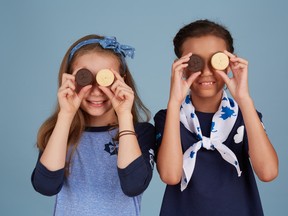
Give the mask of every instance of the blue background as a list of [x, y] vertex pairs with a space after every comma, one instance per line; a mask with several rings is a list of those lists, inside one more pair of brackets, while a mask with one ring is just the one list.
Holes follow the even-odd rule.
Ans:
[[[171, 64], [175, 58], [173, 51], [172, 40], [179, 28], [195, 19], [208, 18], [226, 25], [234, 37], [236, 53], [249, 61], [249, 80], [250, 92], [255, 102], [257, 109], [263, 113], [265, 126], [278, 154], [280, 162], [280, 172], [278, 178], [270, 183], [258, 182], [265, 214], [269, 216], [284, 215], [287, 210], [287, 178], [287, 111], [288, 73], [287, 69], [288, 53], [287, 1], [252, 1], [248, 0], [236, 1], [213, 0], [205, 1], [180, 0], [176, 1], [153, 0], [137, 1], [133, 0], [109, 1], [84, 0], [80, 1], [1, 0], [0, 7], [0, 74], [1, 105], [0, 110], [1, 127], [0, 134], [0, 215], [50, 216], [53, 212], [54, 198], [42, 196], [34, 191], [30, 182], [30, 176], [37, 158], [35, 143], [37, 131], [42, 122], [50, 115], [56, 103], [57, 83], [57, 75], [61, 60], [69, 46], [77, 39], [87, 34], [115, 35], [120, 42], [134, 46], [136, 50], [135, 60], [127, 60], [143, 100], [154, 114], [160, 109], [166, 107], [169, 91]], [[164, 186], [155, 170], [154, 177], [143, 198], [142, 216], [153, 216], [159, 213]]]

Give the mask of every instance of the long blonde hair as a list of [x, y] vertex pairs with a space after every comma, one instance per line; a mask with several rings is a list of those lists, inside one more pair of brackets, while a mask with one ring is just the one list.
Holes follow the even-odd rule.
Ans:
[[[88, 53], [96, 52], [99, 53], [99, 52], [107, 54], [113, 57], [119, 61], [120, 67], [120, 75], [124, 77], [125, 83], [133, 89], [134, 93], [134, 102], [132, 108], [132, 112], [134, 123], [150, 120], [150, 111], [145, 107], [137, 93], [136, 86], [128, 67], [125, 61], [123, 61], [121, 55], [116, 53], [112, 50], [108, 49], [104, 49], [97, 43], [90, 44], [82, 47], [75, 52], [71, 60], [69, 62], [68, 60], [71, 49], [82, 41], [94, 38], [100, 39], [104, 38], [102, 36], [94, 35], [88, 35], [83, 37], [77, 41], [69, 48], [64, 57], [61, 64], [58, 76], [58, 87], [60, 87], [62, 82], [62, 75], [65, 73], [72, 74], [72, 68], [73, 64], [78, 57]], [[73, 152], [75, 151], [79, 142], [81, 136], [85, 128], [88, 117], [86, 113], [81, 109], [79, 108], [75, 115], [71, 125], [68, 137], [68, 149], [72, 148], [72, 152], [69, 157], [66, 164], [66, 168], [69, 166]], [[37, 146], [40, 152], [43, 152], [54, 129], [60, 109], [58, 101], [55, 110], [51, 116], [43, 123], [39, 129], [37, 137]]]

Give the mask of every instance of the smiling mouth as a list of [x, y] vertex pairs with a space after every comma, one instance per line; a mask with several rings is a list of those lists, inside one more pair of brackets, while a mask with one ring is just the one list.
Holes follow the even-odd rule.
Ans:
[[105, 102], [106, 104], [107, 100], [99, 101], [93, 101], [87, 100], [88, 103], [93, 106], [102, 106]]
[[103, 104], [103, 101], [93, 102], [90, 101], [90, 103], [97, 105], [102, 104]]
[[201, 82], [198, 84], [205, 86], [209, 86], [214, 84], [216, 82], [211, 81], [209, 82]]

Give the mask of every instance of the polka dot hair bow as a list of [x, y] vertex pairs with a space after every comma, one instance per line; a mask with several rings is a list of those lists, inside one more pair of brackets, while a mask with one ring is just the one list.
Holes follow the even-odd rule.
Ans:
[[68, 62], [70, 62], [76, 51], [77, 51], [84, 46], [91, 44], [95, 44], [96, 43], [100, 44], [102, 48], [106, 49], [110, 49], [114, 51], [116, 53], [121, 54], [121, 57], [124, 58], [127, 56], [131, 58], [135, 58], [134, 57], [135, 48], [132, 47], [128, 45], [123, 45], [118, 42], [114, 36], [105, 36], [103, 39], [93, 38], [83, 41], [79, 42], [77, 45], [72, 48], [69, 55]]
[[213, 116], [211, 129], [210, 138], [203, 136], [201, 130], [200, 126], [199, 121], [195, 113], [195, 109], [188, 94], [181, 106], [180, 115], [180, 120], [182, 123], [188, 130], [197, 135], [199, 141], [195, 143], [190, 147], [186, 150], [183, 156], [183, 171], [181, 183], [181, 191], [185, 190], [192, 176], [194, 169], [196, 161], [197, 155], [198, 150], [203, 147], [208, 150], [217, 150], [221, 155], [223, 159], [235, 167], [237, 171], [239, 178], [241, 175], [241, 171], [235, 154], [225, 145], [223, 143], [227, 138], [231, 131], [234, 125], [237, 118], [238, 112], [238, 104], [232, 99], [227, 97], [225, 90], [223, 93], [222, 100], [218, 111]]

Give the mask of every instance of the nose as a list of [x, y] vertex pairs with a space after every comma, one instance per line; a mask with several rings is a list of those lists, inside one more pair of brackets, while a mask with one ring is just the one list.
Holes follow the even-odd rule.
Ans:
[[213, 69], [209, 60], [205, 60], [205, 63], [203, 67], [201, 75], [204, 76], [208, 76], [213, 74]]
[[104, 94], [102, 90], [100, 89], [98, 84], [94, 82], [92, 86], [90, 94], [96, 96], [102, 96]]

